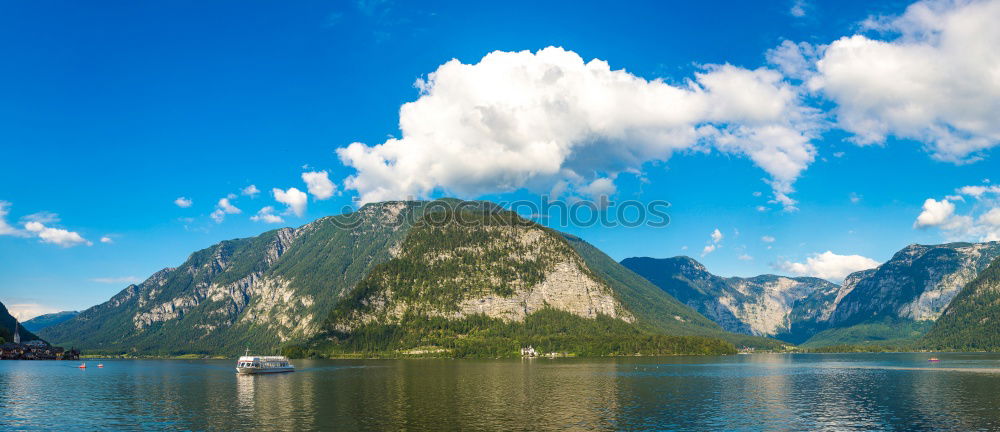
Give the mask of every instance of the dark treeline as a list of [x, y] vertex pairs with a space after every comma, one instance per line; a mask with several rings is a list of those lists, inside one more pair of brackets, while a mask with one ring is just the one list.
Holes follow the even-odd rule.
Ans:
[[624, 321], [601, 315], [594, 319], [583, 318], [566, 312], [547, 309], [528, 316], [523, 322], [507, 321], [476, 315], [456, 320], [412, 314], [405, 315], [397, 324], [368, 324], [347, 332], [331, 331], [323, 341], [312, 346], [312, 355], [326, 356], [355, 355], [373, 357], [402, 355], [407, 350], [423, 348], [444, 350], [439, 354], [450, 357], [507, 357], [518, 356], [522, 347], [532, 346], [540, 353], [556, 353], [579, 356], [644, 355], [664, 355], [687, 354], [719, 355], [736, 353], [733, 345], [720, 339], [695, 336], [671, 336], [645, 332]]
[[1000, 259], [997, 259], [962, 290], [952, 301], [932, 328], [920, 343], [921, 348], [936, 350], [975, 351], [1000, 351]]

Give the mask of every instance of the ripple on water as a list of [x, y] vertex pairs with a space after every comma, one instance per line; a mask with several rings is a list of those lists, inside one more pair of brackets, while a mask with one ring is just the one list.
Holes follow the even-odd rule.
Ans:
[[755, 356], [531, 360], [383, 360], [297, 361], [298, 372], [271, 376], [236, 376], [231, 361], [159, 360], [107, 360], [103, 369], [77, 370], [72, 363], [0, 361], [0, 430], [177, 430], [320, 430], [339, 429], [482, 430], [649, 429], [690, 430], [999, 430], [1000, 375], [988, 371], [1000, 367], [1000, 355], [939, 355], [941, 363], [930, 368], [919, 354], [861, 354], [853, 355], [765, 355]]

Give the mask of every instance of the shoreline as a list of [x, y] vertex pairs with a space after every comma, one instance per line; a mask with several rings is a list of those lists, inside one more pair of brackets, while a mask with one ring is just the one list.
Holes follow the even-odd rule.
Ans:
[[[655, 357], [727, 357], [749, 355], [791, 355], [795, 354], [814, 355], [841, 354], [994, 354], [999, 351], [958, 351], [916, 350], [912, 351], [901, 350], [897, 351], [860, 351], [828, 352], [802, 351], [762, 351], [750, 353], [724, 354], [674, 354], [628, 355], [588, 356], [567, 355], [551, 357], [547, 356], [525, 357], [518, 356], [502, 357], [460, 357], [421, 355], [380, 356], [340, 356], [288, 358], [292, 360], [427, 360], [431, 359], [446, 360], [510, 360], [519, 359], [526, 360], [583, 359], [634, 358]], [[197, 355], [189, 354], [173, 356], [144, 355], [136, 356], [87, 354], [80, 356], [79, 361], [95, 360], [229, 360], [240, 356], [208, 355]]]

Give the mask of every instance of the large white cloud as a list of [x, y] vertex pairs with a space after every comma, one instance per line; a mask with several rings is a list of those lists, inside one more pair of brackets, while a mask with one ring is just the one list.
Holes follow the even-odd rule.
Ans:
[[30, 221], [25, 224], [25, 230], [30, 233], [39, 238], [42, 242], [54, 244], [64, 247], [70, 247], [85, 244], [89, 246], [93, 244], [84, 238], [78, 233], [58, 228], [46, 227], [43, 223], [36, 221]]
[[842, 281], [846, 276], [853, 272], [877, 267], [880, 263], [872, 259], [859, 255], [839, 255], [827, 250], [826, 252], [814, 254], [807, 258], [805, 262], [794, 262], [786, 261], [779, 263], [776, 268], [800, 276], [811, 276], [838, 282]]
[[837, 104], [835, 112], [839, 126], [855, 135], [854, 140], [861, 144], [883, 143], [888, 136], [917, 140], [924, 144], [937, 159], [956, 162], [973, 160], [981, 156], [981, 151], [1000, 143], [1000, 43], [1000, 0], [928, 0], [911, 4], [901, 16], [869, 19], [866, 28], [886, 36], [878, 39], [860, 34], [842, 38], [827, 46], [816, 66], [818, 73], [809, 80], [810, 88], [823, 94]]
[[814, 159], [816, 150], [809, 142], [815, 127], [813, 111], [800, 105], [798, 92], [776, 71], [765, 68], [750, 70], [727, 65], [711, 66], [680, 86], [657, 80], [649, 81], [622, 70], [612, 70], [608, 63], [597, 59], [586, 62], [572, 51], [551, 47], [536, 52], [492, 52], [473, 65], [453, 60], [442, 65], [425, 80], [417, 81], [421, 97], [400, 107], [401, 136], [376, 145], [357, 143], [336, 150], [343, 163], [358, 171], [345, 180], [345, 187], [359, 192], [364, 202], [425, 196], [438, 189], [466, 197], [527, 188], [544, 192], [561, 183], [583, 188], [599, 178], [612, 178], [615, 173], [639, 170], [645, 162], [669, 159], [677, 151], [714, 149], [747, 157], [769, 174], [776, 200], [790, 207], [794, 202], [789, 196], [793, 183]]
[[307, 206], [308, 197], [306, 193], [301, 191], [293, 187], [286, 190], [275, 188], [272, 190], [275, 200], [288, 206], [288, 211], [300, 217], [303, 216]]
[[333, 196], [337, 188], [335, 184], [329, 179], [327, 171], [319, 171], [315, 172], [304, 172], [301, 177], [307, 185], [307, 191], [319, 200], [326, 200]]
[[934, 199], [926, 199], [922, 207], [922, 211], [918, 216], [913, 226], [918, 228], [922, 227], [939, 226], [946, 224], [954, 216], [955, 210], [955, 205], [947, 199], [943, 199], [939, 201]]
[[[939, 200], [931, 198], [926, 200], [919, 215], [914, 223], [914, 228], [927, 228], [934, 227], [939, 228], [948, 240], [963, 241], [1000, 241], [1000, 187], [993, 185], [970, 185], [956, 189], [956, 194]], [[964, 206], [962, 210], [958, 210], [958, 205]]]

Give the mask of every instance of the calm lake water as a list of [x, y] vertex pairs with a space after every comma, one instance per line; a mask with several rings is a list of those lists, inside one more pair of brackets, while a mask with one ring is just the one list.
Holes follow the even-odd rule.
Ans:
[[936, 354], [942, 362], [928, 363], [929, 354], [759, 355], [749, 356], [531, 360], [298, 360], [296, 373], [265, 376], [236, 376], [231, 361], [172, 360], [106, 360], [101, 370], [92, 359], [87, 370], [77, 370], [72, 362], [0, 361], [0, 430], [353, 430], [357, 429], [420, 430], [658, 429], [677, 430], [1000, 430], [1000, 356], [984, 354]]

